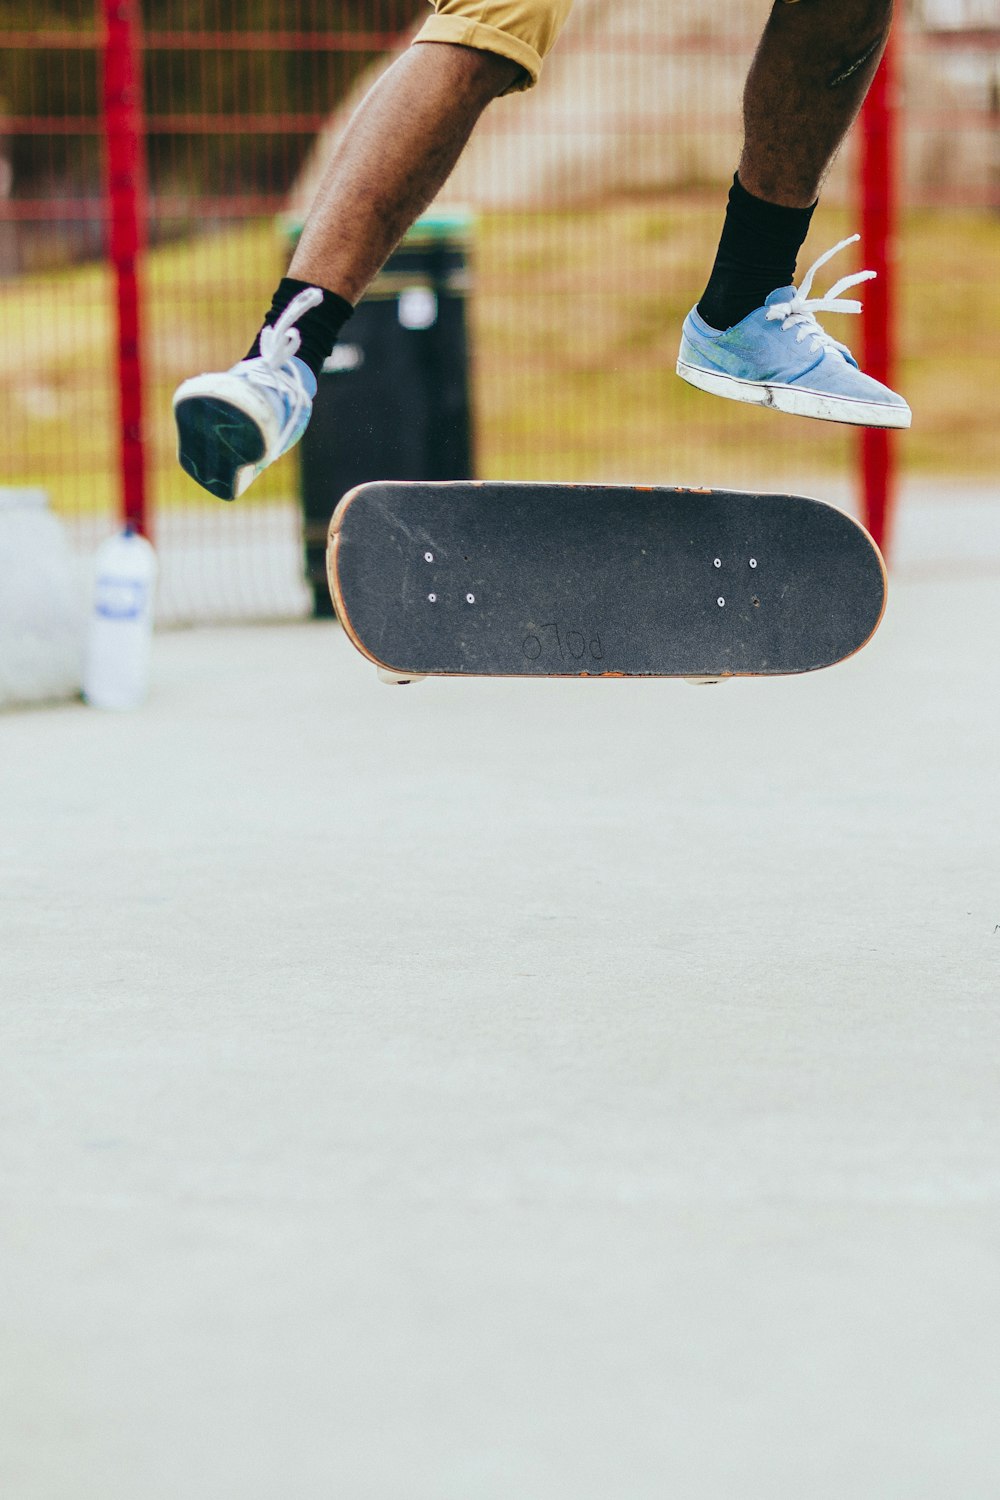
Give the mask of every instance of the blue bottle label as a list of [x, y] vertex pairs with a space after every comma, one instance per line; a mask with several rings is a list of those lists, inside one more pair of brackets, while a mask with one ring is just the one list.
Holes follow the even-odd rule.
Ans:
[[104, 618], [118, 620], [138, 619], [143, 614], [148, 589], [144, 582], [117, 578], [98, 578], [95, 605], [96, 614]]

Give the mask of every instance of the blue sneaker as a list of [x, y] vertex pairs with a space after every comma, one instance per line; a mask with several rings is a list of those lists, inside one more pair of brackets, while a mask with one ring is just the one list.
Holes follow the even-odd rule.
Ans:
[[172, 401], [178, 432], [178, 459], [185, 471], [213, 495], [229, 501], [244, 493], [257, 475], [297, 443], [310, 419], [317, 381], [309, 367], [294, 357], [300, 346], [300, 335], [294, 324], [308, 308], [318, 305], [324, 293], [316, 287], [300, 291], [273, 326], [262, 330], [259, 356], [238, 363], [228, 371], [195, 376], [180, 385]]
[[798, 415], [870, 427], [909, 428], [911, 409], [898, 394], [861, 372], [850, 350], [826, 333], [814, 317], [818, 311], [860, 313], [862, 303], [839, 296], [843, 291], [876, 275], [869, 270], [840, 279], [825, 297], [810, 299], [809, 294], [816, 271], [842, 249], [860, 239], [857, 234], [830, 249], [809, 269], [800, 289], [790, 286], [773, 291], [762, 306], [730, 329], [721, 332], [708, 326], [694, 308], [685, 320], [676, 372], [689, 383], [713, 394]]

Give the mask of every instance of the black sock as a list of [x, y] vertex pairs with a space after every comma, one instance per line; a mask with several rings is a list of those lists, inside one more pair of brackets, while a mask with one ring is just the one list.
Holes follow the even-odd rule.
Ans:
[[[309, 309], [297, 320], [296, 325], [301, 337], [301, 344], [296, 356], [318, 377], [325, 361], [331, 353], [340, 330], [355, 310], [351, 304], [336, 294], [321, 288], [324, 293], [323, 300], [319, 305]], [[264, 327], [274, 325], [280, 316], [298, 294], [314, 284], [287, 277], [282, 279], [273, 297], [271, 308], [264, 321]], [[260, 354], [259, 333], [245, 358], [254, 358]]]
[[730, 328], [761, 306], [772, 291], [793, 283], [797, 255], [806, 237], [815, 205], [802, 209], [774, 204], [755, 197], [744, 189], [737, 175], [730, 191], [725, 221], [716, 260], [708, 284], [696, 310], [711, 328], [722, 330]]

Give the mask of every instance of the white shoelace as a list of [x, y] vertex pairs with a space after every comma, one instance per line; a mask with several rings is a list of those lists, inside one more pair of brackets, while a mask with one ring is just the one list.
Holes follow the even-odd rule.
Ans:
[[310, 398], [293, 358], [301, 344], [301, 335], [294, 325], [306, 311], [322, 302], [323, 291], [310, 286], [295, 296], [273, 326], [264, 327], [260, 337], [260, 357], [242, 362], [241, 367], [251, 373], [255, 381], [277, 392], [288, 404], [289, 414], [275, 444], [275, 452], [280, 453]]
[[876, 277], [876, 272], [868, 270], [841, 278], [823, 297], [809, 298], [815, 274], [823, 265], [842, 250], [861, 239], [857, 233], [841, 241], [817, 259], [807, 272], [800, 288], [794, 290], [794, 296], [788, 301], [774, 304], [767, 310], [766, 319], [770, 321], [782, 320], [782, 332], [797, 327], [796, 342], [812, 337], [811, 352], [817, 352], [821, 349], [832, 349], [845, 353], [850, 352], [822, 328], [814, 315], [819, 312], [837, 312], [859, 314], [863, 309], [859, 300], [842, 298], [841, 294], [853, 286]]

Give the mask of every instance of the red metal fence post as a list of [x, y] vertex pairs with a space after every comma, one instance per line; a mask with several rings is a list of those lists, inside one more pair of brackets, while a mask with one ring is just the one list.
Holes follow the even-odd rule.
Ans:
[[[897, 188], [895, 59], [896, 45], [892, 38], [871, 87], [861, 114], [859, 171], [861, 206], [861, 226], [864, 264], [877, 271], [877, 278], [865, 286], [862, 337], [862, 366], [869, 375], [890, 386], [894, 386], [895, 340], [896, 195]], [[894, 434], [884, 429], [865, 428], [860, 431], [860, 458], [863, 521], [880, 547], [887, 549], [896, 485]]]
[[102, 0], [105, 25], [103, 85], [110, 259], [114, 270], [117, 308], [117, 361], [120, 419], [121, 502], [124, 521], [140, 531], [147, 532], [146, 476], [143, 434], [143, 367], [141, 341], [141, 286], [137, 262], [146, 240], [147, 199], [138, 7], [135, 0]]

